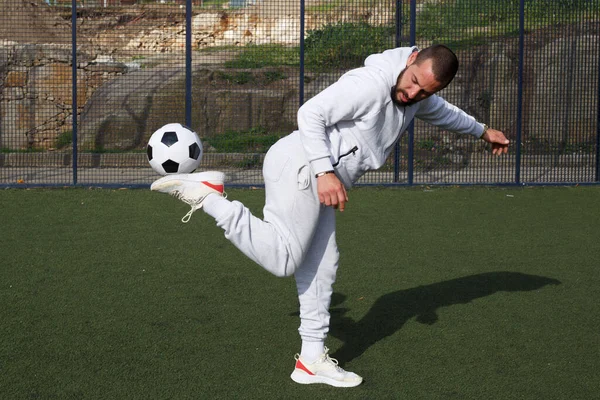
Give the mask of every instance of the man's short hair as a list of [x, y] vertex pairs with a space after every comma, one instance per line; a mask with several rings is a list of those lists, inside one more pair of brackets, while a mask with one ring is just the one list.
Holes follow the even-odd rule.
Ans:
[[436, 80], [442, 85], [442, 89], [450, 83], [458, 71], [459, 62], [454, 52], [444, 45], [438, 44], [424, 49], [419, 52], [415, 60], [415, 64], [418, 65], [422, 64], [425, 60], [430, 59], [432, 60], [432, 71]]

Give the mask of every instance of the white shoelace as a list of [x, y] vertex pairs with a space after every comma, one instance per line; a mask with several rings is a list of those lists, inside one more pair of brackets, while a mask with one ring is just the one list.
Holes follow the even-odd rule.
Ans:
[[184, 223], [188, 223], [191, 218], [192, 214], [198, 209], [197, 205], [203, 201], [204, 197], [197, 199], [190, 199], [185, 197], [182, 192], [176, 190], [169, 193], [177, 199], [182, 201], [191, 206], [191, 208], [185, 215], [181, 220]]
[[320, 362], [325, 363], [329, 363], [333, 365], [335, 369], [338, 373], [345, 373], [346, 371], [337, 364], [339, 364], [337, 359], [333, 358], [331, 358], [326, 352], [319, 361]]
[[188, 223], [191, 218], [192, 214], [196, 211], [197, 207], [196, 209], [193, 205], [192, 207], [184, 216], [181, 220], [184, 223]]
[[[188, 223], [191, 218], [192, 214], [201, 207], [200, 205], [204, 199], [208, 194], [198, 199], [191, 199], [184, 196], [182, 192], [176, 190], [170, 193], [170, 194], [177, 199], [182, 201], [191, 206], [191, 208], [184, 216], [181, 220], [184, 223]], [[222, 192], [222, 197], [227, 198], [227, 194]]]

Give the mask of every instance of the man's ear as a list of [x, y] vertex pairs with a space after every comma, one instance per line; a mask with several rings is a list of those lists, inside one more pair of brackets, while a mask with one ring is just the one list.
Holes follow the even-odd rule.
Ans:
[[409, 66], [413, 64], [416, 59], [418, 55], [418, 51], [414, 51], [409, 55], [406, 66], [408, 67]]

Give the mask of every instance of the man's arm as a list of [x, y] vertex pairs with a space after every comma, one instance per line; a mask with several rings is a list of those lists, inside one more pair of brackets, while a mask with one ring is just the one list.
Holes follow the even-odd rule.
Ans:
[[492, 144], [492, 154], [497, 155], [507, 154], [510, 143], [503, 132], [489, 128], [485, 125], [478, 122], [471, 116], [459, 108], [447, 102], [439, 96], [434, 95], [418, 104], [419, 109], [415, 115], [418, 118], [435, 126], [458, 133], [472, 135]]
[[314, 173], [318, 173], [333, 169], [330, 159], [330, 153], [328, 144], [327, 129], [341, 121], [348, 121], [357, 119], [366, 115], [381, 102], [386, 98], [379, 89], [376, 82], [367, 78], [367, 74], [363, 72], [361, 76], [357, 76], [354, 71], [350, 71], [337, 81], [310, 99], [300, 107], [297, 117], [299, 131], [303, 146]]
[[343, 211], [348, 200], [346, 189], [334, 173], [326, 173], [334, 170], [331, 162], [326, 129], [341, 121], [357, 119], [367, 114], [378, 101], [384, 101], [385, 99], [378, 87], [363, 76], [358, 78], [351, 72], [306, 102], [300, 109], [298, 113], [298, 126], [303, 147], [311, 166], [312, 171], [317, 177], [317, 190], [320, 202], [325, 205], [333, 207]]

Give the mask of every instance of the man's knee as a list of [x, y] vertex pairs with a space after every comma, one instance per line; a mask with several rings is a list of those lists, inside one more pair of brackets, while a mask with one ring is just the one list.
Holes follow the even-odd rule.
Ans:
[[293, 270], [286, 268], [280, 268], [275, 271], [271, 272], [277, 277], [284, 278], [286, 277], [289, 277], [293, 275], [295, 270]]
[[277, 277], [288, 277], [293, 276], [298, 266], [298, 262], [297, 264], [292, 257], [291, 258], [289, 254], [286, 250], [286, 252], [275, 252], [274, 254], [268, 255], [264, 261], [259, 263], [263, 268], [272, 274]]

